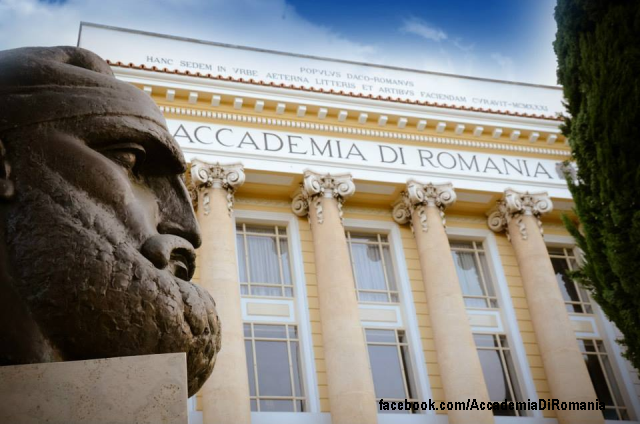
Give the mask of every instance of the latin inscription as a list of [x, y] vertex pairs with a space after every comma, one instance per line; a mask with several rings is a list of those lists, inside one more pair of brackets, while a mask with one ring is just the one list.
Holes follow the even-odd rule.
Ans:
[[437, 91], [420, 90], [418, 82], [410, 79], [345, 72], [328, 69], [302, 66], [290, 68], [289, 72], [278, 72], [274, 70], [269, 70], [267, 65], [261, 70], [255, 68], [231, 66], [225, 63], [204, 62], [196, 60], [178, 60], [173, 58], [146, 55], [146, 64], [158, 67], [181, 68], [191, 71], [206, 74], [226, 76], [312, 88], [322, 88], [348, 92], [358, 92], [383, 98], [408, 98], [428, 102], [452, 104], [462, 104], [474, 107], [501, 109], [514, 109], [532, 112], [549, 112], [549, 106], [522, 101], [512, 101], [501, 99], [462, 95], [458, 93], [449, 93]]

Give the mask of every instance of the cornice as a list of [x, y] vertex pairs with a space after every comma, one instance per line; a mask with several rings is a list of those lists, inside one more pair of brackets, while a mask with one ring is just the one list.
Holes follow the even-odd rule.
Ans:
[[331, 89], [327, 90], [320, 88], [298, 86], [293, 84], [266, 82], [261, 80], [227, 77], [221, 75], [205, 74], [198, 72], [171, 70], [154, 66], [149, 67], [141, 64], [128, 63], [107, 60], [110, 66], [114, 67], [135, 69], [158, 73], [179, 75], [214, 80], [227, 81], [236, 83], [272, 87], [293, 90], [311, 92], [350, 97], [370, 99], [378, 101], [409, 104], [439, 108], [460, 110], [493, 114], [522, 117], [562, 122], [563, 118], [559, 116], [546, 115], [540, 114], [533, 114], [505, 111], [497, 111], [486, 108], [479, 108], [464, 106], [460, 106], [443, 103], [405, 99], [388, 96], [376, 96]]
[[198, 118], [207, 118], [213, 120], [219, 120], [267, 126], [290, 128], [321, 132], [374, 137], [410, 141], [476, 148], [486, 150], [497, 150], [524, 153], [570, 157], [572, 152], [565, 150], [524, 146], [463, 139], [458, 139], [428, 135], [410, 134], [391, 131], [352, 127], [301, 121], [237, 114], [226, 112], [218, 112], [185, 107], [164, 106], [160, 105], [160, 109], [163, 114], [168, 114]]

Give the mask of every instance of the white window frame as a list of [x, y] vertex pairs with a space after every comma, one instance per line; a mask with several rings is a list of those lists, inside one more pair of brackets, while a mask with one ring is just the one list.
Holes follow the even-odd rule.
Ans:
[[[258, 225], [242, 221], [236, 225], [236, 238], [238, 235], [238, 230], [237, 226], [243, 226], [242, 235], [244, 246], [244, 251], [245, 263], [241, 264], [238, 261], [238, 272], [243, 267], [247, 278], [247, 282], [240, 282], [241, 287], [246, 284], [247, 294], [243, 294], [241, 289], [242, 296], [250, 296], [256, 298], [269, 297], [267, 298], [289, 299], [292, 297], [283, 295], [289, 287], [293, 293], [295, 290], [292, 280], [290, 284], [286, 284], [285, 277], [285, 267], [281, 255], [280, 243], [283, 239], [287, 240], [287, 245], [289, 245], [287, 238], [289, 234], [281, 235], [278, 229], [283, 227], [279, 225], [266, 225], [262, 224]], [[249, 246], [248, 237], [255, 236], [261, 238], [273, 239], [278, 253], [278, 263], [280, 282], [276, 283], [253, 282], [254, 276], [250, 275], [251, 271], [249, 265], [251, 258], [249, 254]], [[263, 287], [280, 288], [281, 295], [275, 295], [263, 296], [251, 294], [253, 286]], [[273, 229], [275, 233], [253, 233], [246, 227], [260, 227]], [[292, 270], [288, 269], [289, 273], [292, 274]], [[294, 275], [291, 275], [291, 281]]]
[[[502, 323], [504, 331], [478, 330], [473, 333], [505, 334], [508, 339], [516, 371], [516, 377], [524, 400], [529, 399], [533, 402], [537, 402], [538, 398], [521, 334], [519, 328], [500, 255], [494, 233], [488, 229], [475, 229], [459, 227], [447, 227], [446, 232], [450, 239], [454, 239], [471, 241], [482, 242], [496, 293]], [[543, 415], [541, 411], [527, 411], [525, 417], [495, 417], [496, 422], [511, 420], [542, 419]]]
[[[590, 335], [582, 337], [578, 332], [575, 339], [582, 338], [593, 338], [602, 340], [607, 351], [607, 355], [612, 359], [613, 369], [617, 383], [618, 383], [630, 417], [632, 421], [622, 421], [606, 420], [605, 423], [639, 423], [640, 407], [640, 399], [636, 392], [630, 373], [625, 371], [629, 369], [629, 363], [622, 355], [622, 351], [620, 346], [616, 341], [616, 331], [613, 323], [609, 321], [597, 302], [592, 298], [589, 292], [587, 292], [593, 310], [593, 314], [580, 314], [570, 315], [571, 318], [579, 318], [574, 315], [595, 316], [597, 336]], [[552, 247], [558, 247], [573, 248], [576, 259], [579, 265], [583, 259], [581, 252], [572, 236], [552, 235], [544, 234], [544, 240], [546, 245]]]
[[[252, 424], [272, 424], [302, 422], [307, 422], [311, 424], [326, 424], [328, 414], [321, 413], [317, 378], [309, 313], [309, 309], [305, 278], [299, 229], [298, 218], [293, 214], [252, 210], [234, 210], [234, 236], [236, 225], [240, 223], [262, 225], [278, 225], [286, 227], [288, 239], [291, 265], [294, 282], [294, 297], [295, 313], [296, 317], [295, 324], [298, 328], [300, 344], [300, 359], [302, 363], [303, 384], [306, 396], [307, 412], [252, 412]], [[250, 320], [260, 324], [281, 324], [285, 322], [291, 324], [289, 317], [284, 320]], [[265, 303], [282, 304], [283, 298], [259, 298], [258, 302]], [[237, 248], [234, 237], [234, 248]]]
[[[404, 330], [409, 343], [412, 365], [414, 371], [418, 398], [423, 402], [433, 398], [424, 356], [415, 307], [403, 247], [399, 226], [393, 222], [385, 221], [354, 219], [344, 219], [344, 230], [386, 234], [388, 238], [391, 256], [394, 263], [394, 271], [398, 287], [400, 304], [380, 304], [381, 307], [395, 305], [400, 311], [401, 318], [396, 325], [392, 325], [369, 322], [363, 322], [363, 340], [365, 340], [364, 328], [379, 328], [384, 329], [395, 328]], [[383, 414], [378, 412], [378, 424], [383, 424], [387, 422], [417, 423], [425, 421], [425, 416], [430, 417], [429, 421], [436, 415], [436, 411], [425, 411], [425, 413], [408, 415], [400, 414]], [[368, 308], [371, 304], [364, 304], [360, 307]]]
[[[391, 290], [388, 275], [388, 267], [394, 264], [387, 264], [383, 251], [383, 246], [388, 246], [390, 254], [390, 242], [388, 236], [386, 242], [382, 241], [380, 236], [387, 236], [386, 233], [380, 232], [370, 233], [372, 232], [353, 231], [345, 228], [352, 269], [356, 285], [355, 289], [357, 298], [359, 304], [392, 305], [398, 305], [400, 300], [397, 290]], [[374, 245], [380, 252], [385, 283], [386, 290], [377, 290], [365, 289], [358, 287], [358, 278], [353, 249], [353, 244], [360, 245], [364, 245], [369, 246]], [[384, 292], [388, 297], [388, 301], [372, 301], [360, 300], [361, 292]], [[352, 239], [352, 233], [359, 234], [375, 234], [378, 239], [374, 242], [354, 242]], [[394, 294], [398, 296], [398, 302], [396, 302], [391, 300]]]

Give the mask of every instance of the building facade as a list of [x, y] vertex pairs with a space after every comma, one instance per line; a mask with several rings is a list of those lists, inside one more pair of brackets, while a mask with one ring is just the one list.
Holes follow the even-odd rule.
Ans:
[[619, 335], [587, 293], [566, 276], [581, 263], [580, 253], [559, 219], [563, 213], [571, 216], [572, 201], [563, 173], [571, 172], [569, 147], [560, 132], [563, 93], [557, 88], [407, 70], [217, 44], [83, 23], [78, 44], [108, 59], [116, 76], [142, 89], [156, 101], [190, 165], [187, 178], [203, 235], [194, 282], [207, 288], [216, 300], [223, 328], [223, 347], [211, 378], [190, 402], [192, 423], [599, 423], [618, 420], [638, 421], [640, 382], [615, 341]]

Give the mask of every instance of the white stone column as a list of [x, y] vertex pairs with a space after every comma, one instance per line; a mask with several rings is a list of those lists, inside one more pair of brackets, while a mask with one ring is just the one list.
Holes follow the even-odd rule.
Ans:
[[202, 396], [204, 424], [249, 424], [251, 419], [250, 397], [244, 340], [240, 288], [238, 278], [234, 220], [232, 216], [233, 196], [235, 191], [245, 180], [242, 164], [220, 165], [219, 163], [209, 164], [195, 160], [192, 162], [191, 177], [197, 192], [197, 215], [202, 235], [202, 245], [198, 252], [198, 261], [200, 269], [200, 284], [209, 291], [215, 300], [221, 324], [221, 335], [222, 345], [212, 374], [202, 389]]
[[[400, 224], [411, 223], [417, 244], [423, 280], [425, 288], [439, 367], [446, 401], [457, 402], [465, 402], [469, 399], [486, 402], [490, 400], [468, 318], [447, 235], [445, 230], [444, 209], [455, 202], [456, 196], [451, 184], [434, 185], [409, 181], [406, 190], [394, 206], [393, 217]], [[449, 424], [488, 423], [494, 423], [493, 413], [487, 410], [482, 411], [448, 411]]]
[[360, 320], [356, 290], [345, 233], [342, 223], [342, 202], [356, 191], [350, 174], [333, 175], [323, 175], [305, 171], [303, 186], [294, 197], [292, 204], [293, 211], [299, 216], [309, 215], [314, 244], [320, 313], [323, 337], [332, 424], [375, 424], [377, 420], [377, 405], [367, 349]]
[[[575, 335], [556, 278], [555, 273], [543, 237], [540, 216], [552, 210], [552, 203], [547, 193], [522, 193], [507, 189], [502, 200], [498, 202], [497, 208], [489, 215], [488, 225], [493, 231], [500, 232], [505, 230], [513, 246], [520, 271], [537, 342], [541, 355], [552, 398], [558, 399], [562, 402], [595, 402], [596, 395], [587, 369], [577, 344]], [[557, 410], [559, 424], [584, 424], [605, 422], [601, 411], [569, 411]]]

